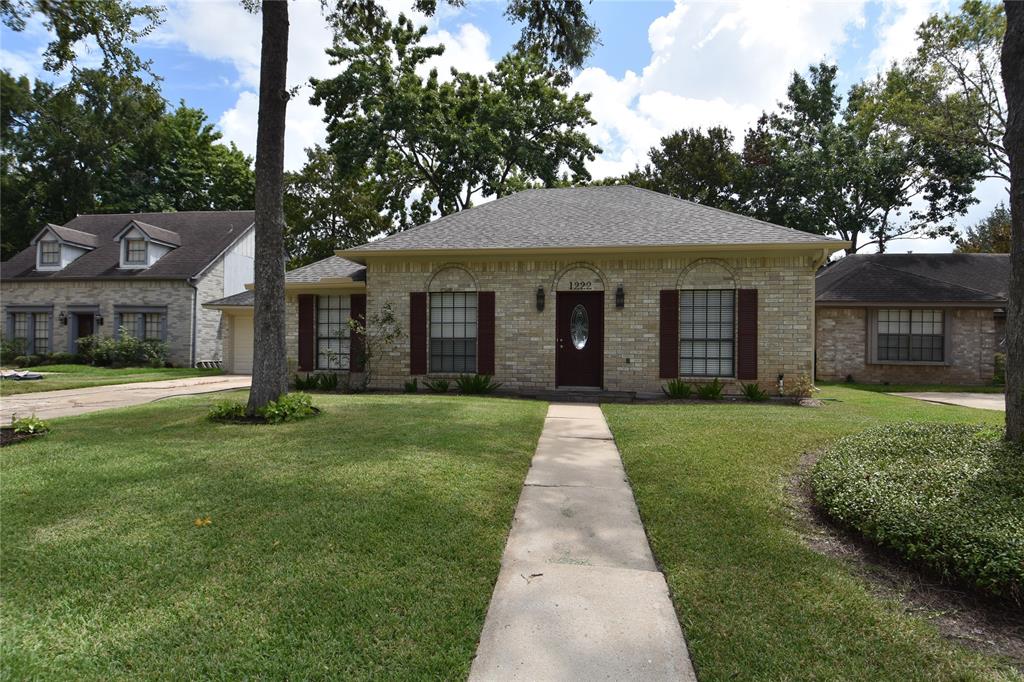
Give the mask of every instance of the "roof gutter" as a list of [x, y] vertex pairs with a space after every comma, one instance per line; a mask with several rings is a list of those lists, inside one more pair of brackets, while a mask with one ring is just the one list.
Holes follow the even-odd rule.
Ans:
[[359, 248], [336, 250], [334, 255], [365, 265], [367, 257], [379, 258], [440, 257], [492, 257], [582, 255], [615, 255], [711, 252], [763, 252], [821, 251], [826, 254], [850, 247], [850, 242], [829, 239], [810, 242], [710, 244], [578, 247], [498, 248], [464, 249], [363, 249]]

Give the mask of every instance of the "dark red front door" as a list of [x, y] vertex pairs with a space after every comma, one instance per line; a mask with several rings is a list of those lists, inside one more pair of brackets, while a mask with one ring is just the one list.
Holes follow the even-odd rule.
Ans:
[[558, 292], [556, 307], [556, 384], [560, 386], [576, 386], [599, 387], [603, 386], [603, 292]]

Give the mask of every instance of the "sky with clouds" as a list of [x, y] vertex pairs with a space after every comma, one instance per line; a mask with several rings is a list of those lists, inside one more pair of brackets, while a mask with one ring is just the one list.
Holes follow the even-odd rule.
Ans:
[[[950, 0], [868, 0], [711, 2], [669, 2], [593, 0], [587, 10], [600, 31], [601, 44], [570, 86], [574, 92], [591, 93], [590, 107], [597, 124], [588, 131], [605, 152], [589, 166], [595, 178], [621, 174], [646, 159], [647, 151], [663, 136], [682, 127], [726, 125], [742, 140], [742, 131], [783, 97], [791, 73], [823, 59], [838, 63], [844, 88], [913, 53], [916, 27], [933, 11], [948, 9]], [[162, 78], [165, 98], [203, 108], [227, 138], [252, 155], [255, 151], [260, 24], [259, 17], [244, 12], [238, 0], [168, 0], [165, 21], [138, 49]], [[429, 27], [428, 42], [447, 47], [434, 63], [442, 75], [451, 67], [476, 73], [487, 72], [518, 38], [518, 29], [506, 21], [503, 2], [471, 0], [458, 9], [442, 4], [437, 15], [429, 18], [409, 12], [409, 1], [387, 0], [383, 3], [394, 17], [404, 11]], [[331, 43], [318, 0], [292, 0], [290, 7], [289, 81], [304, 88], [289, 105], [285, 165], [292, 170], [302, 165], [305, 148], [324, 140], [323, 112], [308, 103], [308, 78], [328, 76], [334, 72], [323, 49]], [[13, 72], [43, 77], [40, 55], [47, 38], [41, 26], [33, 24], [22, 34], [0, 29], [0, 66]], [[1004, 184], [991, 180], [978, 187], [979, 203], [961, 223], [974, 224], [1007, 195]], [[947, 240], [904, 240], [892, 250], [947, 251], [952, 248]]]

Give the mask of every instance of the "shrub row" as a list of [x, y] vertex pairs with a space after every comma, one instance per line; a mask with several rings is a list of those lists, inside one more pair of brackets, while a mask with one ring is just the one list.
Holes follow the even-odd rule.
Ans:
[[999, 431], [969, 425], [909, 423], [879, 427], [842, 439], [821, 456], [810, 478], [817, 501], [832, 518], [882, 546], [896, 551], [906, 559], [926, 566], [945, 578], [964, 583], [990, 594], [1022, 601], [1024, 591], [1024, 449], [1003, 442]]
[[98, 366], [124, 367], [137, 366], [162, 367], [167, 366], [168, 349], [166, 343], [155, 341], [145, 341], [136, 338], [122, 328], [118, 338], [93, 335], [78, 339], [78, 354], [63, 352], [56, 352], [48, 354], [25, 354], [23, 343], [5, 340], [0, 343], [0, 364], [12, 364], [18, 367], [29, 367], [59, 364], [90, 364]]

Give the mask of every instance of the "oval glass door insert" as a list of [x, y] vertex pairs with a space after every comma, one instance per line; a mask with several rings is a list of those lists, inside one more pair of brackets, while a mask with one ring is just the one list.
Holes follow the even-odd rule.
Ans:
[[570, 335], [573, 345], [576, 349], [581, 350], [585, 347], [588, 341], [589, 331], [589, 321], [586, 309], [582, 304], [577, 304], [572, 312], [570, 320]]

